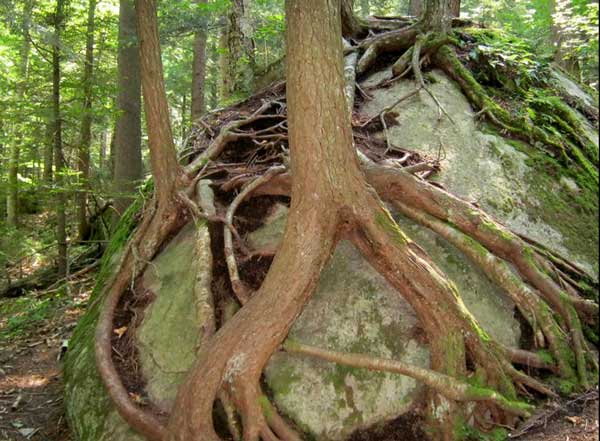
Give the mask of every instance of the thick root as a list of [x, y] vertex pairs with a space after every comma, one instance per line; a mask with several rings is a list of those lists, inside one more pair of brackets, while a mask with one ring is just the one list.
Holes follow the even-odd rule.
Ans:
[[438, 188], [398, 170], [377, 166], [367, 166], [365, 170], [368, 180], [385, 199], [392, 202], [399, 201], [418, 210], [423, 210], [433, 217], [450, 224], [486, 248], [495, 255], [513, 264], [523, 278], [537, 290], [541, 296], [560, 316], [566, 325], [571, 339], [572, 350], [560, 356], [566, 360], [570, 358], [569, 354], [574, 354], [577, 361], [575, 367], [578, 373], [580, 384], [584, 387], [588, 386], [585, 340], [583, 334], [580, 320], [571, 298], [537, 263], [535, 250], [513, 233], [493, 220], [478, 208]]
[[375, 358], [361, 354], [352, 354], [326, 350], [291, 341], [287, 341], [284, 348], [287, 352], [306, 355], [335, 363], [358, 368], [362, 368], [375, 371], [390, 372], [408, 376], [426, 385], [447, 399], [460, 402], [484, 402], [494, 405], [511, 414], [525, 418], [530, 416], [534, 407], [517, 401], [508, 400], [494, 390], [474, 387], [453, 377], [441, 374], [435, 371], [417, 367], [399, 361]]

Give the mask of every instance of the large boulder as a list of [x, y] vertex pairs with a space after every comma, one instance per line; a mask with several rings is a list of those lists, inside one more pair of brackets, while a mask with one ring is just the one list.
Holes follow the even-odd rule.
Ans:
[[[394, 111], [398, 123], [390, 125], [389, 134], [391, 143], [435, 157], [442, 154], [442, 171], [436, 179], [451, 191], [482, 207], [510, 228], [568, 256], [593, 272], [598, 272], [598, 235], [597, 202], [596, 197], [570, 177], [549, 173], [540, 150], [520, 142], [505, 139], [492, 128], [480, 123], [458, 87], [439, 71], [429, 75], [430, 87], [453, 120], [439, 119], [436, 104], [424, 93], [402, 103]], [[210, 236], [206, 225], [187, 225], [148, 267], [137, 288], [146, 290], [152, 300], [132, 332], [138, 349], [137, 361], [144, 380], [143, 394], [165, 412], [171, 408], [177, 388], [198, 351], [204, 328], [212, 321]], [[362, 353], [401, 360], [420, 366], [429, 366], [429, 354], [415, 312], [362, 257], [350, 243], [341, 241], [322, 276], [317, 291], [292, 329], [290, 337], [297, 341], [339, 351]], [[389, 420], [411, 409], [421, 389], [413, 380], [402, 376], [351, 369], [300, 356], [281, 353], [274, 355], [265, 371], [267, 389], [280, 410], [316, 440], [340, 440], [346, 438], [353, 430]], [[100, 381], [95, 367], [93, 337], [102, 298], [100, 291], [118, 262], [119, 250], [132, 229], [129, 222], [114, 239], [93, 298], [72, 339], [65, 367], [67, 413], [77, 441], [142, 441], [118, 416]], [[435, 234], [402, 217], [395, 216], [406, 233], [429, 253], [434, 261], [456, 283], [467, 306], [491, 335], [506, 345], [516, 346], [522, 335], [512, 302], [455, 248]], [[267, 215], [263, 226], [246, 237], [250, 247], [272, 249], [280, 242], [288, 211], [284, 205], [275, 205]], [[373, 116], [416, 86], [408, 79], [385, 89], [371, 91], [374, 99], [363, 103], [362, 113]], [[383, 71], [367, 78], [363, 86], [372, 85], [388, 73]]]

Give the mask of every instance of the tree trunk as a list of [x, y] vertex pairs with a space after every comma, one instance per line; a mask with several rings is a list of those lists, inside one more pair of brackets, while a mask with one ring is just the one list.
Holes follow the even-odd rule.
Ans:
[[[344, 90], [341, 33], [340, 0], [290, 0], [286, 5], [287, 34], [288, 98], [292, 173], [294, 177], [292, 189], [292, 204], [282, 245], [261, 288], [244, 307], [223, 327], [203, 353], [211, 356], [201, 357], [179, 393], [168, 429], [169, 441], [218, 440], [212, 424], [213, 402], [225, 379], [235, 393], [244, 425], [244, 439], [255, 440], [262, 433], [267, 433], [265, 418], [259, 405], [261, 371], [273, 352], [285, 338], [290, 327], [310, 297], [335, 244], [341, 207], [350, 205], [351, 189], [360, 184], [358, 164], [353, 146], [351, 125]], [[228, 360], [244, 360], [237, 370], [230, 370]]]
[[135, 0], [138, 30], [140, 39], [140, 62], [146, 120], [148, 134], [152, 174], [154, 178], [155, 190], [159, 206], [171, 205], [176, 196], [175, 191], [182, 175], [178, 162], [174, 143], [164, 82], [157, 21], [156, 0]]
[[409, 14], [416, 17], [420, 17], [422, 15], [423, 11], [423, 1], [425, 0], [410, 0], [409, 3]]
[[[203, 22], [202, 27], [196, 31], [194, 42], [193, 57], [192, 76], [192, 87], [191, 94], [192, 98], [191, 109], [191, 118], [193, 123], [205, 113], [205, 90], [206, 64], [207, 27], [207, 23]], [[206, 4], [207, 0], [196, 0], [201, 4]]]
[[221, 99], [230, 100], [248, 94], [251, 90], [255, 67], [254, 50], [252, 38], [252, 25], [250, 19], [250, 0], [232, 0], [230, 9], [227, 15], [227, 22], [220, 39], [221, 51], [220, 65], [221, 69]]
[[119, 27], [118, 74], [118, 93], [116, 103], [117, 117], [114, 136], [111, 152], [114, 156], [113, 170], [114, 180], [114, 189], [116, 194], [114, 207], [119, 215], [123, 213], [130, 204], [136, 189], [142, 178], [141, 131], [141, 90], [139, 48], [133, 0], [120, 0]]
[[[8, 192], [6, 202], [7, 219], [7, 224], [14, 227], [18, 227], [18, 191], [19, 185], [18, 181], [20, 150], [23, 137], [23, 128], [20, 124], [16, 124], [16, 133], [10, 147], [8, 174]], [[27, 0], [23, 7], [23, 12], [22, 35], [23, 39], [20, 56], [19, 75], [19, 81], [17, 87], [17, 102], [20, 103], [24, 102], [27, 86], [27, 82], [29, 67], [29, 63], [30, 45], [29, 34], [33, 4], [33, 0]]]
[[66, 219], [66, 192], [64, 186], [65, 182], [64, 178], [65, 164], [62, 148], [62, 122], [60, 102], [61, 98], [61, 91], [60, 87], [61, 77], [61, 36], [64, 19], [64, 0], [57, 0], [54, 21], [54, 43], [52, 53], [53, 77], [53, 111], [54, 133], [54, 143], [53, 147], [54, 157], [54, 162], [56, 173], [55, 179], [56, 187], [56, 214], [57, 218], [56, 233], [56, 238], [58, 249], [57, 267], [59, 277], [66, 277], [68, 270]]
[[461, 5], [461, 0], [450, 0], [450, 12], [452, 17], [454, 18], [458, 18], [460, 17]]
[[96, 0], [89, 0], [88, 7], [87, 27], [86, 34], [86, 51], [83, 81], [83, 113], [81, 127], [81, 134], [78, 159], [78, 168], [81, 185], [79, 189], [77, 201], [78, 235], [80, 240], [87, 240], [90, 232], [90, 226], [88, 220], [88, 212], [87, 208], [88, 202], [89, 178], [90, 172], [90, 148], [92, 137], [92, 122], [93, 116], [92, 111], [93, 89], [94, 49], [95, 16], [96, 6]]
[[423, 15], [423, 19], [424, 25], [427, 30], [443, 34], [447, 34], [451, 31], [452, 18], [450, 0], [425, 0], [425, 9]]
[[52, 182], [53, 176], [53, 155], [54, 133], [54, 125], [53, 118], [49, 117], [45, 123], [47, 128], [46, 132], [46, 136], [44, 140], [44, 148], [43, 155], [44, 167], [42, 179], [46, 186], [50, 186]]

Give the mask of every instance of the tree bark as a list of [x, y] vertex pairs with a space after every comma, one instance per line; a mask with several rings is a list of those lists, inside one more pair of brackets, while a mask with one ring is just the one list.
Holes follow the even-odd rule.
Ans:
[[452, 17], [455, 18], [459, 18], [460, 16], [461, 4], [461, 0], [450, 0], [450, 12]]
[[[207, 35], [207, 22], [203, 21], [201, 28], [197, 30], [194, 40], [192, 76], [192, 87], [191, 94], [192, 98], [191, 109], [191, 113], [192, 123], [203, 115], [205, 111], [205, 87], [206, 67], [207, 61], [206, 57]], [[207, 0], [196, 0], [200, 4], [206, 4]]]
[[157, 19], [156, 0], [136, 0], [135, 4], [140, 44], [140, 62], [145, 111], [148, 134], [152, 174], [154, 178], [155, 190], [159, 206], [168, 206], [175, 198], [175, 192], [178, 183], [182, 177], [182, 172], [177, 160], [176, 151], [173, 138], [168, 105], [164, 83]]
[[131, 203], [133, 195], [142, 178], [141, 129], [141, 88], [139, 50], [139, 45], [136, 27], [136, 21], [133, 0], [120, 0], [119, 25], [118, 74], [118, 93], [116, 101], [117, 118], [111, 152], [114, 159], [113, 164], [113, 183], [116, 196], [114, 207], [120, 216]]
[[254, 50], [252, 38], [252, 26], [249, 15], [250, 9], [250, 0], [232, 0], [230, 9], [227, 15], [227, 21], [220, 38], [221, 54], [220, 60], [221, 76], [221, 99], [230, 100], [238, 96], [242, 96], [251, 92], [255, 67]]
[[[19, 185], [18, 180], [20, 152], [23, 136], [21, 124], [16, 124], [16, 133], [10, 147], [9, 157], [8, 178], [8, 192], [6, 202], [7, 224], [14, 227], [18, 227], [18, 191]], [[27, 0], [23, 6], [22, 29], [22, 34], [23, 40], [20, 52], [19, 77], [19, 81], [17, 87], [17, 100], [20, 104], [24, 101], [27, 88], [27, 81], [29, 70], [29, 66], [30, 44], [29, 35], [33, 5], [33, 0]]]
[[423, 13], [423, 22], [426, 30], [444, 34], [448, 34], [451, 29], [452, 20], [451, 7], [451, 0], [425, 0], [425, 9]]
[[56, 232], [56, 238], [58, 249], [57, 265], [59, 278], [66, 277], [68, 270], [68, 251], [66, 225], [66, 192], [64, 186], [65, 182], [64, 178], [65, 164], [62, 148], [62, 121], [60, 101], [61, 99], [61, 37], [64, 20], [64, 14], [65, 0], [57, 0], [54, 21], [54, 43], [52, 53], [53, 79], [53, 110], [54, 140], [53, 151], [54, 155], [56, 194], [56, 215], [57, 219]]
[[410, 0], [409, 3], [409, 14], [416, 17], [420, 17], [422, 15], [423, 11], [423, 0]]
[[83, 81], [83, 111], [78, 160], [78, 169], [81, 186], [78, 193], [77, 204], [78, 232], [78, 236], [80, 240], [87, 240], [90, 232], [90, 226], [88, 220], [88, 197], [90, 170], [90, 147], [92, 138], [93, 102], [94, 41], [95, 23], [96, 0], [89, 0], [88, 7], [86, 38], [86, 51]]

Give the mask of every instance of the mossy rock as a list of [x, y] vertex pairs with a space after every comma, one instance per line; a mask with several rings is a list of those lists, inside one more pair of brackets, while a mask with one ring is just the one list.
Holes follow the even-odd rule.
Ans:
[[[212, 261], [210, 255], [210, 239], [207, 225], [190, 223], [178, 234], [147, 268], [142, 278], [142, 287], [150, 297], [156, 298], [145, 311], [143, 319], [134, 334], [138, 349], [141, 374], [146, 383], [143, 393], [163, 411], [169, 411], [173, 403], [177, 389], [194, 360], [203, 328], [213, 313], [210, 299], [211, 291]], [[71, 341], [65, 365], [65, 377], [66, 383], [65, 400], [69, 422], [77, 441], [143, 441], [144, 438], [133, 432], [117, 413], [102, 384], [95, 366], [94, 347], [94, 333], [103, 299], [101, 294], [103, 283], [99, 282], [87, 312], [78, 325]], [[113, 257], [106, 257], [102, 272], [108, 274], [114, 273], [123, 242], [118, 234], [111, 245], [114, 250]]]

